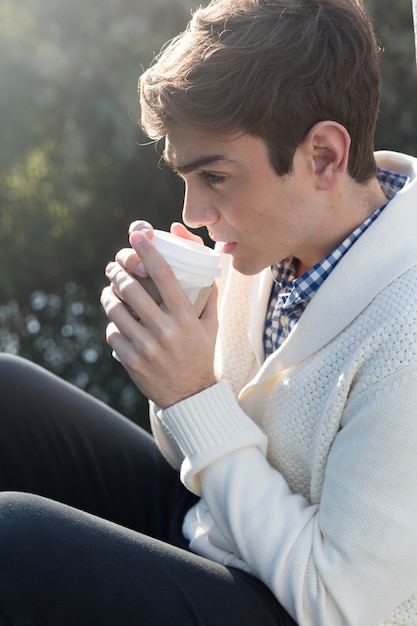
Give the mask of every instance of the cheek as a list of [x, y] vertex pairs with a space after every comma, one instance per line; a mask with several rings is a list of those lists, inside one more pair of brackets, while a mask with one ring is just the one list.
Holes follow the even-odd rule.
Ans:
[[223, 219], [241, 233], [250, 236], [253, 240], [263, 239], [273, 232], [281, 230], [280, 223], [282, 219], [279, 198], [274, 186], [262, 180], [261, 183], [247, 185], [243, 184], [228, 197], [223, 198], [224, 202]]

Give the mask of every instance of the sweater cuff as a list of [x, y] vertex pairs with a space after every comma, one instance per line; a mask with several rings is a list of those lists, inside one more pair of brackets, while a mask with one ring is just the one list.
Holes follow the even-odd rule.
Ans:
[[265, 435], [240, 407], [227, 381], [222, 381], [158, 413], [158, 417], [170, 432], [183, 452], [185, 457], [181, 467], [181, 479], [188, 488], [199, 496], [201, 492], [200, 486], [199, 473], [213, 463], [241, 449], [249, 447], [258, 447], [264, 456], [266, 455], [267, 439]]

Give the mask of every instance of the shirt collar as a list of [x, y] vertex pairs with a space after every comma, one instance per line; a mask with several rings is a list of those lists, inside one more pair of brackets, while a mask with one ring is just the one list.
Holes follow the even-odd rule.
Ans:
[[282, 308], [287, 309], [299, 303], [308, 302], [341, 259], [351, 247], [383, 211], [389, 202], [410, 180], [408, 176], [379, 167], [377, 177], [387, 202], [376, 211], [361, 224], [334, 250], [302, 275], [296, 279], [295, 259], [291, 255], [278, 264], [271, 266], [272, 277], [279, 288], [279, 297], [282, 301]]

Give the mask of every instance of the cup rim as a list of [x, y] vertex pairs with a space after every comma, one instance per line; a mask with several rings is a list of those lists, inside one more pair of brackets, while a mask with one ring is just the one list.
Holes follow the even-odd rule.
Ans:
[[184, 270], [211, 276], [215, 277], [220, 274], [220, 254], [211, 248], [201, 243], [196, 242], [180, 237], [169, 232], [155, 229], [153, 232], [153, 241], [156, 248], [162, 255], [166, 259], [169, 264]]

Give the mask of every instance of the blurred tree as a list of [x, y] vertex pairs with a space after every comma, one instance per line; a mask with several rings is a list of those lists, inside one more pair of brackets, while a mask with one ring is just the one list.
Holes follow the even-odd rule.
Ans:
[[382, 87], [380, 113], [376, 139], [376, 149], [390, 149], [417, 154], [417, 111], [416, 102], [417, 76], [413, 25], [412, 0], [397, 0], [394, 4], [389, 0], [364, 0], [372, 16], [377, 37], [381, 47], [381, 65]]
[[164, 9], [164, 23], [157, 23], [161, 2], [135, 3], [125, 0], [96, 0], [86, 4], [80, 0], [69, 3], [59, 0], [22, 0], [18, 5], [8, 0], [1, 0], [0, 53], [2, 67], [0, 89], [0, 114], [7, 123], [0, 149], [1, 216], [0, 241], [2, 253], [15, 260], [0, 276], [0, 290], [3, 296], [25, 292], [33, 288], [33, 280], [42, 276], [43, 285], [54, 285], [59, 278], [73, 278], [89, 283], [101, 272], [104, 260], [125, 241], [126, 224], [137, 215], [145, 215], [161, 224], [170, 219], [170, 213], [179, 214], [179, 204], [165, 201], [173, 194], [177, 198], [179, 186], [173, 177], [161, 177], [156, 184], [158, 155], [152, 150], [143, 151], [137, 146], [144, 141], [135, 122], [139, 115], [136, 86], [141, 64], [148, 65], [155, 39], [174, 34], [185, 17], [181, 3], [170, 1]]
[[164, 41], [179, 32], [192, 6], [184, 0], [141, 2], [129, 0], [74, 0], [70, 3], [63, 0], [0, 0], [0, 114], [3, 121], [2, 141], [0, 147], [0, 349], [18, 353], [31, 358], [112, 404], [134, 418], [144, 401], [132, 387], [121, 366], [113, 361], [104, 340], [105, 320], [97, 301], [104, 282], [103, 267], [127, 241], [127, 226], [133, 219], [144, 217], [163, 229], [180, 216], [181, 185], [174, 175], [162, 173], [158, 165], [160, 157], [153, 147], [140, 147], [145, 141], [136, 122], [139, 116], [137, 82], [142, 66], [147, 66]]
[[[136, 122], [139, 116], [137, 81], [142, 66], [146, 67], [165, 41], [183, 29], [196, 0], [71, 0], [0, 0], [0, 115], [3, 122], [0, 149], [0, 351], [19, 352], [101, 398], [146, 427], [146, 403], [129, 380], [122, 367], [112, 359], [104, 338], [105, 320], [97, 300], [104, 282], [103, 267], [125, 243], [128, 224], [139, 216], [149, 220], [157, 227], [166, 228], [172, 220], [180, 217], [183, 185], [171, 172], [159, 164], [160, 156], [154, 146], [147, 144]], [[411, 0], [367, 0], [383, 50], [381, 57], [383, 88], [377, 146], [417, 153], [417, 110], [415, 104], [416, 78], [412, 24]]]

